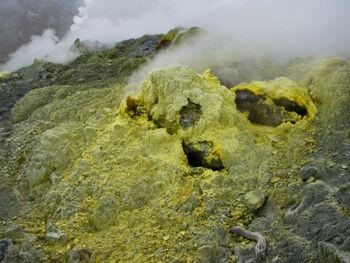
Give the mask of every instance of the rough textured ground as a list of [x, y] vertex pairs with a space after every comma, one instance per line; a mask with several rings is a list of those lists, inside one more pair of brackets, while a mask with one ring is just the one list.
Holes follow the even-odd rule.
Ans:
[[[125, 80], [139, 65], [154, 55], [157, 42], [153, 37], [146, 38], [125, 42], [113, 51], [89, 52], [67, 66], [37, 63], [55, 68], [59, 74], [52, 74], [54, 81], [46, 84], [41, 76], [35, 82], [45, 84], [32, 90], [5, 110], [12, 124], [2, 141], [0, 211], [0, 261], [9, 262], [256, 262], [253, 249], [255, 243], [229, 233], [229, 228], [238, 225], [260, 232], [266, 237], [268, 244], [266, 262], [350, 262], [349, 174], [350, 150], [349, 126], [350, 66], [341, 59], [320, 60], [310, 59], [295, 60], [281, 70], [277, 79], [274, 72], [268, 80], [241, 83], [228, 90], [209, 70], [199, 74], [187, 67], [175, 66], [153, 72], [137, 88], [127, 85]], [[1, 82], [7, 91], [21, 77], [25, 84], [28, 79], [20, 72], [16, 75], [2, 76]], [[145, 40], [152, 51], [136, 55]], [[136, 94], [130, 94], [130, 90], [137, 90]], [[107, 66], [107, 56], [112, 65]]]

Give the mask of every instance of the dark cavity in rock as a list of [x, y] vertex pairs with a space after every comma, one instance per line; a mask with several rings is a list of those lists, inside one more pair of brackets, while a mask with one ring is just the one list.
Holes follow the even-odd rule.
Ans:
[[[254, 124], [276, 127], [286, 121], [284, 118], [288, 119], [289, 112], [294, 112], [302, 117], [308, 114], [306, 108], [299, 105], [295, 102], [285, 98], [274, 100], [268, 103], [266, 97], [261, 95], [256, 95], [252, 92], [247, 90], [237, 90], [236, 93], [236, 97], [235, 101], [237, 108], [240, 112], [248, 112], [248, 120]], [[295, 123], [294, 119], [289, 121], [293, 124]]]
[[199, 104], [196, 104], [189, 100], [187, 105], [182, 107], [180, 111], [180, 124], [183, 129], [186, 129], [196, 124], [200, 118], [202, 114], [201, 107]]
[[218, 155], [214, 153], [214, 146], [212, 142], [204, 141], [198, 141], [200, 142], [195, 142], [187, 143], [183, 142], [182, 144], [184, 152], [186, 155], [188, 160], [188, 164], [191, 166], [196, 167], [202, 167], [211, 169], [216, 171], [224, 169], [224, 167], [219, 156]]
[[142, 108], [135, 99], [131, 97], [127, 97], [126, 104], [127, 104], [127, 108], [126, 110], [129, 114], [132, 117], [136, 117], [141, 116], [143, 112], [141, 111], [143, 110]]
[[248, 118], [253, 124], [257, 124], [276, 127], [282, 123], [282, 116], [280, 110], [269, 105], [265, 103], [265, 96], [257, 95], [249, 91], [245, 90], [238, 90], [236, 93], [236, 97], [235, 102], [239, 111], [244, 112], [249, 112]]
[[286, 98], [282, 98], [274, 100], [273, 100], [276, 105], [282, 107], [286, 108], [284, 109], [290, 112], [294, 112], [303, 117], [307, 115], [307, 111], [306, 108], [301, 106], [295, 102], [290, 100]]

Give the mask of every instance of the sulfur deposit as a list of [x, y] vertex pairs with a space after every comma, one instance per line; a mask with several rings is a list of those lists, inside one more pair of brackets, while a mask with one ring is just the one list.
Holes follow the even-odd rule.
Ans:
[[[115, 51], [103, 51], [98, 55], [89, 52], [78, 59], [88, 62], [81, 71], [72, 64], [63, 69], [37, 61], [41, 74], [50, 72], [53, 83], [30, 91], [15, 104], [11, 111], [12, 131], [2, 142], [1, 174], [7, 199], [13, 210], [1, 215], [4, 222], [0, 227], [1, 244], [9, 248], [6, 254], [7, 258], [31, 262], [247, 262], [254, 259], [254, 243], [228, 231], [234, 226], [240, 226], [263, 234], [268, 244], [266, 262], [344, 262], [349, 253], [346, 232], [350, 231], [347, 177], [349, 134], [348, 124], [349, 86], [350, 66], [340, 59], [324, 60], [303, 60], [291, 62], [280, 77], [238, 84], [233, 87], [225, 87], [209, 69], [199, 74], [188, 67], [174, 66], [153, 71], [136, 89], [124, 83], [125, 77], [143, 61], [131, 48], [122, 60]], [[94, 76], [88, 66], [103, 62], [100, 56], [105, 56], [117, 65], [122, 61], [131, 68], [119, 79], [95, 79], [90, 86], [82, 84], [75, 74], [88, 79]], [[5, 84], [15, 82], [20, 76], [8, 76]], [[136, 43], [154, 42], [151, 38], [143, 38]], [[107, 73], [114, 77], [112, 70], [106, 63]], [[332, 154], [340, 149], [345, 152]]]
[[[25, 120], [22, 124], [35, 119], [36, 129], [43, 129], [35, 138], [19, 179], [22, 183], [18, 189], [22, 198], [41, 199], [40, 209], [34, 214], [38, 225], [49, 221], [57, 225], [68, 237], [68, 244], [44, 245], [44, 250], [50, 258], [60, 257], [67, 248], [86, 246], [93, 250], [101, 261], [112, 259], [141, 261], [145, 257], [151, 260], [192, 260], [203, 257], [201, 250], [209, 250], [219, 257], [231, 258], [229, 237], [225, 237], [222, 244], [211, 235], [217, 231], [224, 233], [230, 225], [248, 225], [254, 217], [254, 212], [262, 205], [250, 206], [252, 200], [244, 198], [248, 191], [259, 190], [266, 196], [280, 195], [278, 202], [288, 203], [294, 198], [282, 189], [292, 183], [298, 183], [298, 178], [284, 173], [277, 190], [272, 182], [275, 172], [303, 162], [307, 150], [312, 150], [305, 145], [310, 140], [315, 107], [306, 91], [288, 79], [249, 84], [264, 91], [251, 89], [258, 96], [266, 90], [266, 96], [272, 100], [285, 98], [303, 107], [307, 113], [296, 118], [294, 122], [287, 120], [276, 127], [257, 125], [239, 111], [236, 102], [241, 85], [230, 90], [220, 84], [216, 77], [208, 70], [199, 76], [189, 68], [174, 66], [167, 69], [155, 71], [144, 81], [138, 94], [123, 98], [115, 94], [117, 88], [100, 91], [97, 98], [94, 91], [82, 92], [69, 96], [63, 86], [56, 92], [54, 87], [40, 89], [31, 92], [15, 105], [12, 116], [16, 120]], [[76, 108], [63, 106], [78, 103]], [[53, 103], [46, 104], [49, 99]]]

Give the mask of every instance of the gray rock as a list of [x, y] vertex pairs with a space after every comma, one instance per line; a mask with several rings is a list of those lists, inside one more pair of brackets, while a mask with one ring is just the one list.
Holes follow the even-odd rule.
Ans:
[[10, 239], [1, 239], [0, 242], [0, 262], [5, 258], [7, 251], [12, 244], [12, 240]]
[[343, 241], [341, 237], [338, 236], [334, 238], [334, 240], [335, 244], [340, 245], [338, 244], [342, 244]]
[[196, 262], [203, 263], [213, 263], [218, 262], [217, 256], [217, 252], [215, 248], [211, 246], [207, 245], [199, 248], [197, 252]]
[[223, 246], [226, 245], [227, 241], [229, 237], [228, 233], [221, 227], [216, 227], [214, 230], [214, 238], [216, 242], [219, 246]]
[[45, 237], [47, 241], [52, 242], [58, 242], [65, 243], [67, 242], [67, 238], [66, 234], [55, 225], [51, 223], [48, 223], [46, 227], [46, 235]]
[[92, 254], [88, 249], [84, 248], [77, 248], [70, 250], [67, 255], [67, 262], [70, 263], [88, 263], [92, 262]]
[[350, 237], [349, 237], [345, 239], [341, 247], [339, 248], [344, 251], [350, 252]]
[[307, 181], [310, 177], [312, 177], [316, 178], [318, 175], [318, 169], [316, 167], [312, 166], [306, 166], [302, 168], [299, 174], [301, 178], [303, 181]]
[[105, 229], [117, 223], [120, 208], [118, 200], [113, 196], [105, 196], [100, 199], [100, 200], [97, 206], [93, 211], [91, 218], [91, 220], [94, 226], [99, 230]]
[[47, 262], [42, 259], [42, 255], [39, 251], [34, 248], [33, 247], [33, 243], [25, 241], [24, 243], [16, 243], [12, 245], [12, 243], [7, 249], [7, 253], [6, 251], [5, 258], [1, 261], [0, 259], [0, 262], [5, 263], [17, 263], [21, 262], [26, 263], [38, 263]]
[[93, 148], [91, 152], [92, 156], [96, 159], [99, 160], [103, 157], [102, 147], [101, 146], [97, 146]]
[[55, 171], [51, 173], [50, 176], [50, 181], [52, 185], [56, 185], [60, 183], [63, 178], [63, 174], [62, 173], [58, 171]]
[[[156, 47], [160, 40], [161, 35], [146, 35], [137, 40], [135, 40], [129, 39], [131, 40], [122, 41], [119, 45], [127, 44], [129, 52], [128, 51], [128, 56], [132, 57], [143, 56], [149, 55], [156, 52]], [[133, 41], [134, 42], [136, 43], [134, 45]]]
[[244, 200], [247, 207], [252, 210], [256, 210], [263, 206], [264, 203], [266, 198], [264, 193], [262, 191], [258, 190], [254, 190], [254, 191], [249, 192], [245, 195]]
[[217, 206], [214, 205], [216, 204], [208, 204], [205, 208], [205, 212], [204, 214], [208, 217], [215, 214], [217, 210]]

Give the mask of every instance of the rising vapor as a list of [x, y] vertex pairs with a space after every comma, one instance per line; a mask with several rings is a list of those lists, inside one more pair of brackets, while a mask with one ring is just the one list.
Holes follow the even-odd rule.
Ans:
[[13, 71], [32, 63], [33, 59], [40, 58], [59, 63], [66, 63], [75, 58], [78, 54], [70, 49], [75, 39], [97, 41], [111, 45], [122, 40], [147, 34], [163, 33], [176, 26], [200, 26], [208, 32], [206, 36], [198, 39], [194, 49], [192, 46], [182, 47], [178, 50], [163, 53], [150, 65], [143, 70], [149, 70], [154, 67], [175, 63], [180, 63], [198, 67], [210, 66], [234, 57], [259, 56], [268, 56], [283, 59], [301, 56], [326, 56], [349, 55], [350, 36], [346, 31], [350, 26], [350, 3], [346, 0], [297, 0], [293, 1], [285, 0], [180, 0], [176, 2], [163, 0], [132, 0], [128, 1], [96, 0], [85, 0], [85, 5], [79, 9], [79, 15], [73, 19], [71, 28], [67, 35], [59, 41], [52, 30], [47, 30], [40, 36], [34, 36], [31, 42], [23, 46], [10, 56], [10, 60], [0, 67], [4, 70]]

